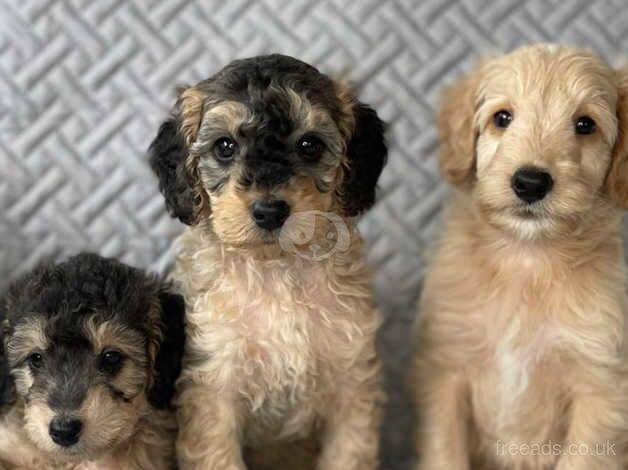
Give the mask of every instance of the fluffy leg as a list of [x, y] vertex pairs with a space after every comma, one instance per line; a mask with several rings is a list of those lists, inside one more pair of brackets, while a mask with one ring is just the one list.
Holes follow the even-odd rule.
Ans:
[[317, 467], [321, 470], [371, 470], [377, 468], [379, 449], [379, 430], [381, 418], [381, 407], [383, 400], [383, 394], [380, 387], [379, 370], [378, 365], [369, 365], [361, 370], [366, 377], [360, 380], [356, 379], [345, 383], [339, 389], [326, 421], [326, 428], [324, 433], [322, 454]]
[[185, 388], [181, 393], [179, 399], [179, 433], [177, 443], [177, 448], [180, 470], [246, 470], [242, 455], [239, 434], [239, 419], [236, 407], [233, 400], [223, 394], [211, 392], [208, 386], [201, 384], [195, 384]]
[[418, 436], [417, 450], [419, 458], [418, 470], [440, 470], [445, 469], [470, 470], [470, 459], [468, 445], [468, 430], [467, 387], [466, 382], [462, 377], [451, 374], [439, 375], [421, 375], [421, 395], [419, 399], [419, 410], [420, 430]]

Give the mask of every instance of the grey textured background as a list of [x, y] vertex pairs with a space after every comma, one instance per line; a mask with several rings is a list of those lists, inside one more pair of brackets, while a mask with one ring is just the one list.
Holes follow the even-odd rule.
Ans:
[[504, 51], [528, 42], [561, 41], [590, 47], [614, 62], [628, 49], [628, 2], [624, 0], [523, 1], [519, 0], [343, 0], [325, 1], [291, 0], [166, 1], [136, 0], [0, 0], [0, 289], [45, 256], [61, 257], [86, 248], [145, 267], [161, 270], [169, 263], [168, 246], [181, 227], [167, 216], [155, 182], [146, 165], [144, 151], [173, 100], [175, 84], [197, 82], [235, 58], [275, 51], [295, 55], [331, 73], [346, 71], [361, 87], [361, 97], [375, 106], [390, 125], [391, 160], [382, 178], [379, 202], [361, 223], [369, 245], [369, 256], [375, 266], [377, 296], [386, 317], [381, 344], [386, 361], [391, 403], [384, 435], [384, 468], [405, 469], [412, 458], [409, 443], [412, 418], [401, 391], [408, 352], [407, 336], [422, 275], [422, 251], [435, 232], [445, 189], [436, 174], [433, 110], [441, 85], [449, 83], [483, 54]]

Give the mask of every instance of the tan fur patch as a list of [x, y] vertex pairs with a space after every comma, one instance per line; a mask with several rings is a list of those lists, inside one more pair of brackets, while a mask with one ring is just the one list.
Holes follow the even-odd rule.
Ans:
[[[122, 352], [126, 357], [124, 365], [112, 384], [128, 398], [134, 398], [139, 394], [144, 392], [149, 387], [152, 380], [152, 369], [158, 346], [156, 344], [160, 339], [161, 332], [154, 332], [159, 336], [146, 338], [138, 332], [130, 329], [114, 321], [100, 322], [93, 317], [86, 323], [84, 331], [93, 346], [95, 354], [100, 354], [108, 350], [114, 350]], [[148, 314], [149, 322], [160, 321], [154, 317], [159, 314], [158, 309], [156, 314]]]
[[145, 356], [145, 341], [141, 333], [130, 329], [120, 323], [110, 320], [100, 322], [97, 316], [93, 316], [85, 323], [84, 332], [96, 353], [101, 352], [107, 349], [116, 349], [134, 358]]
[[196, 88], [192, 87], [188, 87], [183, 89], [179, 94], [178, 105], [180, 116], [180, 128], [186, 140], [186, 145], [190, 146], [195, 140], [202, 120], [203, 108], [205, 98], [205, 94]]
[[235, 101], [222, 101], [206, 110], [202, 120], [209, 122], [205, 125], [224, 129], [232, 135], [237, 135], [239, 128], [251, 118], [251, 113], [247, 107], [243, 103]]
[[34, 317], [27, 322], [19, 324], [9, 339], [7, 347], [7, 353], [11, 362], [16, 363], [22, 360], [33, 352], [38, 351], [45, 351], [48, 346], [48, 340], [45, 334], [45, 320], [39, 317]]
[[339, 76], [335, 81], [337, 98], [340, 104], [340, 114], [338, 122], [338, 126], [344, 140], [348, 142], [354, 132], [355, 124], [355, 114], [354, 110], [356, 103], [355, 94], [353, 88], [347, 79]]
[[148, 379], [147, 388], [150, 388], [153, 384], [153, 373], [158, 352], [163, 339], [164, 326], [161, 317], [161, 305], [158, 299], [156, 299], [154, 304], [150, 308], [146, 319], [148, 336], [147, 341], [148, 363], [149, 378]]

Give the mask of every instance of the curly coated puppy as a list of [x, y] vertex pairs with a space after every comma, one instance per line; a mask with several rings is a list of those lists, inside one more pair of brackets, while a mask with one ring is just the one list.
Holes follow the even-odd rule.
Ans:
[[3, 346], [0, 359], [0, 468], [40, 469], [44, 468], [153, 470], [175, 468], [174, 448], [176, 431], [176, 415], [169, 407], [181, 365], [184, 339], [184, 303], [181, 296], [171, 293], [169, 287], [154, 277], [115, 261], [90, 254], [80, 254], [60, 264], [44, 264], [13, 284], [0, 304]]
[[421, 303], [415, 371], [415, 383], [420, 423], [418, 439], [419, 469], [514, 469], [606, 470], [623, 468], [622, 455], [628, 431], [625, 327], [626, 306], [625, 271], [622, 243], [622, 208], [628, 206], [628, 71], [615, 70], [593, 55], [574, 48], [551, 45], [534, 45], [486, 61], [446, 92], [438, 117], [441, 144], [440, 165], [446, 179], [454, 186], [444, 232], [426, 279]]
[[245, 469], [243, 451], [316, 437], [320, 446], [319, 469], [373, 469], [377, 463], [381, 392], [375, 337], [380, 320], [371, 295], [370, 277], [363, 258], [363, 244], [355, 228], [355, 217], [374, 203], [376, 184], [387, 156], [383, 126], [375, 111], [357, 100], [351, 90], [305, 63], [280, 54], [235, 61], [211, 78], [181, 90], [172, 117], [163, 123], [148, 152], [170, 212], [189, 226], [178, 241], [179, 252], [174, 275], [187, 300], [187, 347], [178, 392], [179, 420], [178, 457], [182, 469]]

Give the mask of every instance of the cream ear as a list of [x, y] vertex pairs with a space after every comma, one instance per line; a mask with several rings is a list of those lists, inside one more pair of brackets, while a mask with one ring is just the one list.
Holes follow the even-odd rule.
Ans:
[[606, 181], [608, 192], [612, 200], [621, 208], [628, 209], [628, 69], [617, 71], [618, 75], [618, 97], [616, 114], [618, 123], [618, 132], [616, 141], [613, 149], [610, 169]]
[[477, 95], [480, 71], [477, 69], [445, 91], [437, 114], [437, 124], [439, 136], [440, 149], [439, 160], [441, 171], [448, 182], [454, 185], [461, 185], [469, 179], [475, 164], [475, 149], [477, 134], [475, 122], [475, 116], [477, 104]]

